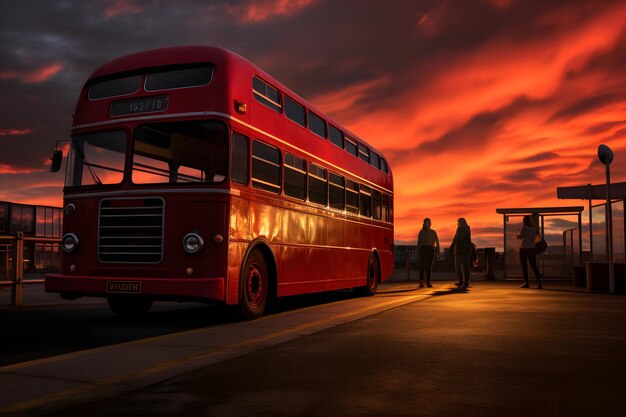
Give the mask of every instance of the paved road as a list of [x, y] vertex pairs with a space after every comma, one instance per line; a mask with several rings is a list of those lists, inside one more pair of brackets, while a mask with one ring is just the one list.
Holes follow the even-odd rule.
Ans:
[[[25, 287], [24, 304], [20, 307], [10, 307], [10, 293], [7, 288], [0, 290], [0, 313], [2, 333], [0, 348], [0, 367], [31, 360], [93, 348], [127, 342], [189, 330], [233, 323], [240, 320], [238, 309], [198, 303], [156, 302], [147, 316], [131, 320], [119, 317], [112, 313], [103, 298], [83, 298], [73, 301], [63, 300], [56, 294], [48, 294], [43, 291], [43, 284], [33, 284]], [[279, 300], [269, 307], [267, 314], [271, 315], [313, 305], [320, 305], [356, 297], [352, 291], [344, 291], [293, 297]], [[409, 288], [415, 288], [414, 282]]]
[[[40, 416], [166, 416], [181, 415], [204, 416], [496, 416], [623, 416], [626, 408], [626, 319], [626, 297], [568, 291], [568, 287], [547, 284], [545, 290], [522, 290], [513, 282], [478, 282], [466, 293], [443, 287], [429, 296], [410, 298], [411, 291], [374, 297], [380, 302], [390, 303], [401, 297], [406, 301], [377, 312], [316, 329], [293, 323], [300, 310], [277, 314], [268, 320], [245, 324], [247, 331], [256, 330], [257, 337], [277, 319], [281, 322], [277, 335], [299, 328], [299, 335], [263, 345], [215, 360], [201, 367], [190, 367], [174, 376], [144, 384], [126, 383], [108, 397], [46, 411], [40, 409]], [[331, 312], [347, 306], [348, 310], [365, 301], [356, 299], [334, 302], [303, 309], [319, 321], [329, 320]], [[324, 315], [317, 314], [322, 307], [328, 310]], [[170, 338], [167, 343], [172, 345], [178, 339]], [[219, 329], [237, 325], [226, 324]]]

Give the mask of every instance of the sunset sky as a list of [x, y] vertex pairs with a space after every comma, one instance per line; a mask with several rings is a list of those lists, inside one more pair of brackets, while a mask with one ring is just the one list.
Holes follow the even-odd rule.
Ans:
[[626, 181], [626, 0], [405, 0], [307, 0], [167, 1], [163, 0], [71, 1], [0, 0], [0, 200], [38, 204], [61, 205], [63, 175], [48, 173], [48, 159], [56, 141], [68, 137], [74, 105], [86, 77], [100, 65], [116, 57], [146, 49], [177, 45], [201, 44], [225, 47], [246, 57], [383, 152], [393, 169], [395, 182], [396, 243], [413, 242], [425, 216], [431, 217], [444, 247], [449, 245], [459, 216], [467, 218], [476, 244], [502, 247], [502, 218], [494, 210], [505, 207], [586, 205], [584, 201], [556, 200], [556, 187], [604, 182], [604, 169], [596, 157], [598, 144], [605, 143], [615, 151], [612, 180]]

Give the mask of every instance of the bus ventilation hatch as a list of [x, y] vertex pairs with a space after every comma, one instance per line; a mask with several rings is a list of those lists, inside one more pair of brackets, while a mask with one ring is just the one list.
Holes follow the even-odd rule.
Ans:
[[164, 199], [157, 197], [147, 198], [115, 198], [102, 200], [100, 206], [98, 232], [98, 259], [104, 263], [160, 263], [163, 257], [163, 245]]

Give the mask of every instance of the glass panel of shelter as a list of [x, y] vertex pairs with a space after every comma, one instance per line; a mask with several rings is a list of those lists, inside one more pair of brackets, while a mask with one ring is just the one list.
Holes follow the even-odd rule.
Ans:
[[625, 243], [624, 205], [624, 200], [620, 201], [614, 201], [612, 204], [612, 228], [613, 232], [612, 236], [613, 242], [613, 248], [614, 262], [622, 263], [626, 262]]

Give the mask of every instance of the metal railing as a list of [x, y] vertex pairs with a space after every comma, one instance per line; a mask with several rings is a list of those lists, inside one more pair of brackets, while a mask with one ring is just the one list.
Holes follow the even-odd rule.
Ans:
[[5, 262], [5, 267], [10, 279], [8, 280], [0, 280], [0, 286], [11, 286], [11, 306], [22, 306], [23, 284], [42, 283], [46, 281], [43, 279], [34, 279], [24, 280], [24, 246], [25, 242], [43, 243], [60, 244], [60, 238], [54, 238], [38, 237], [24, 236], [24, 232], [18, 232], [11, 235], [0, 235], [0, 244], [6, 242], [13, 247], [12, 252], [13, 254], [12, 263], [7, 254]]

